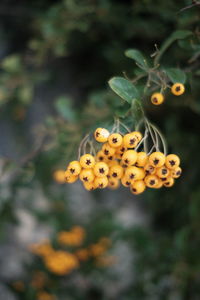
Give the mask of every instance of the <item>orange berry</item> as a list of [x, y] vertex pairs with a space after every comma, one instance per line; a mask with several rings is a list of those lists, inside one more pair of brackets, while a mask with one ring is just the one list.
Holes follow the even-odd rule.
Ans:
[[148, 160], [148, 156], [146, 152], [138, 152], [137, 157], [136, 166], [139, 167], [143, 167], [147, 164]]
[[113, 156], [114, 155], [116, 150], [114, 150], [116, 149], [112, 147], [107, 143], [106, 143], [102, 146], [102, 150], [104, 154], [104, 155], [108, 157], [109, 156]]
[[81, 181], [89, 183], [87, 182], [93, 182], [94, 178], [95, 178], [94, 173], [92, 169], [82, 169], [81, 173], [80, 173], [79, 177]]
[[79, 176], [73, 176], [68, 170], [66, 171], [65, 172], [65, 178], [67, 183], [73, 183], [77, 181], [78, 177]]
[[156, 168], [161, 167], [165, 164], [165, 159], [166, 159], [165, 155], [161, 152], [160, 152], [156, 151], [158, 152], [153, 152], [149, 157], [149, 163]]
[[93, 171], [94, 169], [94, 172], [95, 176], [99, 177], [103, 177], [108, 175], [109, 169], [108, 165], [104, 162], [97, 162], [95, 165]]
[[147, 175], [144, 180], [147, 187], [152, 188], [154, 188], [158, 185], [159, 181], [158, 177], [154, 175]]
[[182, 95], [185, 91], [185, 86], [181, 83], [176, 83], [172, 85], [171, 90], [172, 94], [177, 95], [175, 96], [179, 96]]
[[97, 141], [101, 143], [107, 142], [108, 138], [110, 134], [108, 130], [104, 128], [97, 128], [94, 133], [94, 136], [96, 140]]
[[84, 154], [86, 155], [82, 155], [80, 159], [80, 163], [81, 167], [86, 168], [84, 169], [89, 169], [94, 167], [95, 163], [95, 158], [90, 154]]
[[118, 164], [119, 165], [115, 165], [110, 168], [109, 174], [112, 178], [121, 179], [123, 175], [124, 172], [123, 167]]
[[132, 193], [136, 195], [140, 194], [144, 192], [146, 188], [146, 186], [143, 180], [138, 180], [134, 182], [131, 184], [131, 185], [130, 189]]
[[114, 133], [110, 135], [108, 139], [108, 142], [111, 147], [117, 148], [121, 146], [123, 141], [123, 139], [121, 135], [122, 134], [116, 133]]
[[135, 164], [137, 160], [137, 152], [134, 150], [129, 150], [125, 151], [122, 157], [122, 163], [125, 165], [130, 166]]
[[164, 98], [163, 94], [159, 93], [155, 93], [151, 96], [151, 100], [152, 104], [157, 105], [159, 105], [163, 103], [164, 99]]
[[105, 177], [96, 177], [94, 180], [94, 187], [96, 188], [98, 188], [102, 189], [107, 187], [108, 183], [108, 179], [105, 175]]
[[70, 162], [67, 169], [72, 175], [77, 176], [80, 174], [81, 170], [81, 166], [79, 162], [80, 161], [74, 161]]
[[178, 156], [174, 154], [169, 154], [168, 156], [167, 154], [166, 160], [166, 164], [167, 168], [172, 169], [176, 169], [180, 164], [180, 160]]

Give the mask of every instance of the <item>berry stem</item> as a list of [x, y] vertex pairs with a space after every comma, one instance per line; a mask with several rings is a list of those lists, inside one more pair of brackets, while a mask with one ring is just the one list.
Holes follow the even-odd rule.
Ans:
[[80, 159], [81, 153], [82, 148], [84, 143], [87, 139], [87, 137], [88, 139], [90, 134], [87, 134], [82, 140], [80, 143], [78, 150], [78, 161]]

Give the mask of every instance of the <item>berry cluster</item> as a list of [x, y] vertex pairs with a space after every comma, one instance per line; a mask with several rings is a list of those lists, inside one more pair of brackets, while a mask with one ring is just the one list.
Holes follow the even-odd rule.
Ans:
[[[182, 95], [185, 91], [185, 86], [181, 83], [176, 83], [172, 85], [171, 90], [172, 94], [176, 96], [178, 96]], [[152, 93], [151, 100], [152, 104], [157, 105], [159, 105], [163, 103], [165, 98], [164, 99], [164, 95], [161, 93], [157, 92], [153, 94]]]
[[[159, 150], [157, 141], [158, 135], [156, 131], [153, 131], [156, 133], [155, 138], [151, 129], [148, 123], [149, 129], [146, 129], [144, 136], [138, 131], [129, 132], [123, 135], [122, 133], [110, 133], [106, 128], [97, 128], [94, 133], [94, 137], [96, 141], [103, 144], [102, 146], [95, 155], [89, 154], [83, 154], [78, 161], [74, 161], [70, 162], [65, 173], [66, 182], [71, 183], [75, 182], [78, 178], [82, 181], [85, 188], [90, 191], [98, 188], [101, 189], [108, 187], [112, 189], [115, 189], [119, 187], [121, 182], [123, 186], [128, 187], [133, 194], [141, 194], [147, 187], [152, 188], [170, 187], [174, 184], [174, 180], [180, 176], [182, 171], [180, 167], [180, 160], [178, 156], [174, 154], [166, 155]], [[146, 140], [148, 136], [148, 132], [150, 132], [152, 139], [156, 141], [156, 145], [153, 146], [150, 152], [139, 150]], [[156, 147], [156, 151], [152, 151]]]

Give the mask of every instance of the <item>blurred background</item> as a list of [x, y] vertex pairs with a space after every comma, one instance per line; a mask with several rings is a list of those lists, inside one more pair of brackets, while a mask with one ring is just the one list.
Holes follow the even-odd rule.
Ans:
[[[134, 1], [94, 0], [40, 0], [28, 1], [1, 0], [0, 7], [0, 229], [0, 300], [30, 299], [49, 300], [95, 299], [146, 300], [200, 300], [200, 212], [199, 157], [200, 91], [199, 79], [200, 73], [200, 5], [181, 11], [184, 6], [191, 5], [190, 1], [139, 0]], [[113, 123], [114, 114], [120, 111], [121, 100], [109, 89], [107, 82], [112, 76], [122, 76], [123, 71], [135, 76], [135, 63], [124, 56], [126, 48], [139, 48], [148, 58], [155, 50], [155, 43], [159, 47], [174, 30], [191, 30], [195, 36], [195, 43], [180, 41], [169, 48], [162, 60], [163, 66], [184, 68], [189, 71], [191, 66], [195, 66], [195, 73], [189, 72], [185, 95], [177, 99], [170, 95], [161, 107], [153, 107], [148, 100], [143, 103], [148, 118], [160, 127], [169, 145], [170, 152], [176, 153], [181, 157], [184, 173], [172, 189], [149, 190], [140, 196], [133, 196], [125, 187], [115, 191], [107, 190], [87, 192], [78, 181], [72, 185], [63, 184], [62, 172], [70, 160], [76, 159], [78, 146], [84, 135], [98, 127], [106, 127]], [[59, 253], [53, 254], [51, 249], [57, 249]]]

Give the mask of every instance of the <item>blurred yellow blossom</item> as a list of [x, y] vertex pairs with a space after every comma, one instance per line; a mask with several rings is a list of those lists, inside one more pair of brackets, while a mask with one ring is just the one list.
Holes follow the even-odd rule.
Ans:
[[35, 254], [39, 256], [46, 256], [50, 254], [54, 251], [49, 241], [47, 240], [44, 241], [39, 243], [31, 244], [29, 247], [30, 251]]
[[15, 290], [19, 292], [20, 292], [24, 291], [25, 287], [24, 282], [20, 280], [13, 282], [12, 285]]
[[85, 237], [85, 232], [84, 228], [83, 228], [79, 226], [75, 226], [69, 231], [62, 231], [58, 233], [57, 239], [60, 244], [68, 246], [78, 246], [82, 245], [83, 242]]
[[40, 300], [56, 300], [56, 297], [53, 295], [44, 291], [42, 291], [37, 294], [37, 298], [35, 299]]
[[88, 249], [80, 249], [76, 251], [75, 254], [80, 261], [86, 261], [89, 257], [89, 253]]
[[104, 255], [99, 257], [98, 257], [96, 261], [96, 265], [99, 267], [105, 267], [110, 266], [117, 263], [117, 257], [115, 256]]
[[58, 183], [61, 184], [66, 183], [65, 175], [65, 171], [60, 169], [55, 171], [54, 170], [53, 176], [54, 180]]
[[47, 276], [44, 272], [40, 271], [36, 271], [33, 275], [31, 282], [31, 286], [37, 289], [40, 289], [44, 287], [47, 281]]
[[55, 251], [46, 257], [44, 259], [45, 264], [49, 271], [58, 275], [64, 275], [69, 273], [80, 265], [79, 264], [77, 257], [73, 254], [60, 250], [59, 251]]

